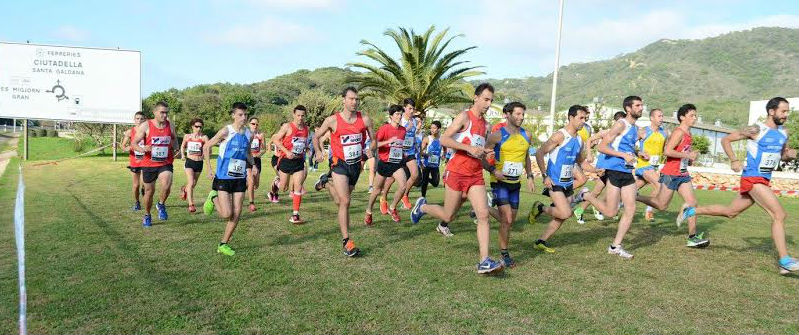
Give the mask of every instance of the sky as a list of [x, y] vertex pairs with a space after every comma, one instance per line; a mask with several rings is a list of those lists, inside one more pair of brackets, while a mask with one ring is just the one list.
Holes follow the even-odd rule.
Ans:
[[[554, 70], [559, 1], [551, 0], [506, 1], [502, 0], [441, 1], [297, 0], [93, 1], [74, 2], [52, 1], [4, 1], [0, 3], [0, 41], [137, 50], [142, 54], [142, 94], [146, 96], [155, 91], [219, 82], [244, 83], [258, 82], [301, 69], [312, 69], [329, 66], [344, 67], [347, 63], [368, 61], [355, 53], [366, 48], [359, 42], [366, 39], [391, 53], [396, 50], [392, 40], [382, 34], [389, 28], [406, 27], [421, 33], [433, 24], [437, 30], [448, 29], [451, 36], [459, 35], [451, 45], [456, 48], [477, 46], [463, 57], [472, 65], [479, 65], [486, 74], [477, 78], [518, 78], [547, 75]], [[565, 0], [560, 65], [601, 60], [634, 51], [660, 39], [699, 39], [761, 26], [799, 27], [799, 3], [795, 0], [754, 1], [746, 0], [667, 1], [603, 0]]]

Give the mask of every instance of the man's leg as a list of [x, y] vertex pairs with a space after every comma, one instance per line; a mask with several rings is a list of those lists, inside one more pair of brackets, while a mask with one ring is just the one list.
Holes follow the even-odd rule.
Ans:
[[369, 195], [369, 199], [367, 203], [366, 214], [371, 214], [372, 212], [374, 203], [377, 197], [381, 196], [383, 185], [386, 179], [381, 174], [376, 174], [374, 180], [375, 184], [372, 186], [374, 187], [373, 192]]
[[349, 237], [348, 233], [349, 221], [350, 192], [349, 180], [348, 176], [333, 172], [331, 179], [333, 184], [331, 185], [338, 197], [338, 211], [337, 215], [340, 231], [343, 239], [348, 239]]
[[144, 198], [144, 206], [146, 214], [150, 216], [151, 212], [155, 188], [155, 181], [153, 181], [148, 183], [146, 181], [144, 184], [144, 191], [145, 189]]
[[536, 245], [540, 243], [545, 244], [558, 229], [560, 228], [561, 224], [571, 216], [572, 212], [570, 205], [570, 199], [566, 197], [563, 192], [550, 191], [549, 194], [555, 207], [545, 206], [544, 211], [552, 217], [552, 219], [544, 231], [536, 242]]
[[[622, 244], [623, 239], [630, 227], [635, 213], [636, 199], [635, 200], [636, 189], [634, 184], [633, 184], [622, 187], [619, 191], [624, 208], [619, 222], [619, 226], [615, 237], [613, 243], [614, 246], [618, 246]], [[615, 197], [611, 195], [615, 193], [612, 185], [609, 190], [608, 197], [610, 199]], [[617, 199], [616, 203], [618, 203]]]
[[408, 180], [406, 180], [405, 172], [400, 168], [393, 173], [393, 178], [397, 183], [397, 189], [394, 194], [392, 201], [389, 207], [389, 211], [396, 210], [396, 206], [400, 201], [404, 194], [405, 190], [409, 187]]
[[305, 169], [300, 170], [291, 174], [291, 183], [293, 188], [292, 199], [292, 214], [297, 216], [296, 219], [299, 219], [299, 212], [302, 200], [302, 196], [304, 191], [304, 182], [307, 176], [307, 173]]
[[[595, 195], [591, 192], [584, 195], [584, 199], [606, 217], [613, 217], [618, 213], [619, 207], [618, 207], [620, 196], [620, 188], [611, 184], [608, 180], [608, 184], [605, 188], [607, 189], [604, 201], [602, 201]], [[635, 191], [635, 184], [629, 186]]]
[[587, 176], [584, 173], [581, 168], [580, 168], [576, 166], [573, 169], [573, 189], [578, 190], [586, 184], [588, 180]]
[[[695, 195], [693, 191], [693, 187], [691, 182], [682, 183], [679, 187], [677, 191], [683, 199], [685, 204], [689, 207], [697, 207], [697, 201]], [[689, 236], [696, 235], [696, 216], [692, 215], [687, 219], [688, 225], [688, 230]], [[682, 215], [679, 212], [678, 215]]]
[[164, 204], [170, 194], [173, 177], [173, 171], [162, 171], [158, 176], [159, 185], [161, 189], [159, 200], [160, 204]]
[[704, 215], [707, 216], [717, 216], [721, 217], [734, 218], [747, 209], [755, 203], [748, 193], [744, 194], [740, 194], [735, 198], [732, 201], [729, 205], [718, 205], [720, 204], [696, 207], [695, 212], [696, 216]]
[[784, 224], [787, 214], [774, 193], [769, 187], [763, 184], [755, 184], [749, 194], [753, 200], [765, 210], [772, 217], [772, 223], [771, 227], [772, 237], [780, 259], [788, 256], [785, 238]]
[[675, 190], [671, 189], [669, 184], [664, 182], [662, 189], [654, 196], [644, 196], [640, 195], [636, 196], [636, 201], [643, 203], [659, 211], [667, 210], [673, 196]]
[[132, 180], [132, 182], [133, 196], [136, 203], [140, 203], [140, 188], [142, 183], [141, 182], [141, 171], [137, 172], [131, 172]]
[[421, 195], [422, 197], [426, 197], [427, 188], [428, 184], [430, 181], [430, 174], [432, 173], [432, 169], [427, 167], [426, 166], [423, 170], [421, 177], [421, 183], [420, 187], [421, 191]]
[[406, 166], [410, 172], [410, 176], [408, 177], [406, 182], [402, 199], [404, 205], [406, 209], [410, 209], [411, 205], [408, 196], [411, 189], [415, 184], [419, 178], [419, 168], [415, 159], [411, 159], [406, 162]]

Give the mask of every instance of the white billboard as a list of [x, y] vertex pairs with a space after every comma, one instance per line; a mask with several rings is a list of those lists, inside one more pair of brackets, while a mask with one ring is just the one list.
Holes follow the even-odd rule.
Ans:
[[140, 69], [141, 57], [139, 51], [54, 46], [0, 42], [0, 117], [80, 121], [110, 123], [131, 123], [134, 113], [141, 109]]

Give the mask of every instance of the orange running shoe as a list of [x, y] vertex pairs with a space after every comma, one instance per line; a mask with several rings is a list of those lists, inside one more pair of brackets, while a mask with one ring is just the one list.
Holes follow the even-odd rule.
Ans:
[[391, 211], [390, 209], [390, 214], [393, 221], [398, 223], [402, 220], [401, 219], [397, 211], [397, 209], [392, 209]]
[[360, 251], [357, 247], [356, 248], [354, 243], [350, 238], [344, 246], [343, 251], [345, 256], [352, 257], [353, 257], [357, 256], [360, 252]]
[[364, 218], [364, 222], [366, 226], [372, 226], [373, 224], [372, 214], [370, 213], [366, 213]]
[[406, 195], [404, 195], [401, 200], [404, 208], [409, 211], [412, 207], [408, 196]]
[[380, 210], [381, 214], [386, 215], [388, 214], [388, 207], [387, 200], [381, 197], [380, 198]]

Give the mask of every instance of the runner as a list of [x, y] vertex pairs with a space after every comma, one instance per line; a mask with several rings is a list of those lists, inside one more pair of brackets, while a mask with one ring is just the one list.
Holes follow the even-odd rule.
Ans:
[[[415, 111], [415, 101], [410, 98], [405, 98], [402, 103], [404, 112], [401, 125], [406, 128], [406, 134], [403, 142], [405, 158], [403, 170], [405, 170], [407, 178], [407, 185], [403, 194], [402, 201], [404, 209], [411, 209], [411, 204], [408, 196], [411, 189], [419, 177], [419, 166], [416, 157], [419, 149], [416, 145], [416, 140], [417, 132], [420, 132], [422, 126], [418, 118], [414, 117]], [[389, 185], [384, 190], [384, 199], [391, 185], [389, 181]]]
[[606, 217], [614, 217], [619, 211], [620, 199], [623, 204], [623, 210], [615, 238], [607, 250], [609, 254], [617, 255], [625, 259], [632, 259], [633, 255], [622, 248], [621, 243], [631, 224], [635, 211], [635, 199], [636, 193], [635, 182], [633, 174], [634, 164], [636, 160], [635, 151], [635, 146], [638, 136], [637, 127], [635, 123], [642, 114], [643, 108], [643, 103], [641, 98], [637, 96], [627, 96], [623, 102], [623, 107], [627, 115], [615, 123], [609, 131], [605, 133], [598, 148], [599, 152], [604, 154], [597, 163], [597, 169], [604, 169], [604, 175], [606, 179], [607, 190], [605, 200], [601, 201], [585, 189], [578, 195], [578, 199], [583, 198], [596, 208]]
[[[595, 133], [591, 136], [587, 142], [588, 147], [586, 160], [592, 162], [596, 165], [599, 161], [604, 159], [604, 153], [599, 153], [594, 160], [593, 150], [600, 142], [602, 138], [609, 129], [605, 129]], [[598, 179], [594, 180], [595, 184], [591, 192], [595, 197], [599, 197], [606, 185], [607, 178], [604, 174], [604, 170], [599, 168], [598, 173], [601, 173]], [[579, 224], [585, 224], [583, 216], [584, 212], [590, 204], [588, 201], [583, 201], [575, 207], [574, 214]], [[596, 208], [592, 207], [595, 218], [600, 221], [604, 220], [604, 216]], [[614, 122], [626, 116], [626, 112], [615, 112], [613, 116]], [[534, 222], [534, 207], [529, 214], [528, 219], [531, 224]]]
[[421, 197], [426, 197], [428, 184], [438, 188], [440, 180], [440, 170], [439, 168], [442, 156], [442, 147], [440, 141], [440, 135], [441, 123], [438, 121], [432, 121], [430, 128], [430, 135], [424, 138], [422, 142], [420, 152], [422, 152], [423, 158], [422, 162], [424, 167], [422, 172]]
[[389, 118], [390, 122], [382, 125], [378, 130], [375, 139], [378, 152], [377, 165], [377, 175], [375, 179], [375, 191], [370, 194], [365, 214], [364, 223], [368, 226], [373, 225], [372, 210], [376, 198], [382, 194], [382, 189], [386, 183], [387, 178], [392, 177], [397, 181], [398, 187], [388, 211], [391, 217], [394, 222], [400, 222], [401, 220], [397, 212], [396, 207], [403, 195], [406, 184], [406, 178], [405, 173], [402, 169], [402, 162], [404, 157], [403, 148], [403, 140], [406, 134], [405, 128], [399, 125], [403, 112], [402, 106], [396, 105], [391, 105], [388, 110]]
[[[193, 197], [194, 189], [197, 183], [199, 176], [203, 169], [203, 145], [208, 141], [208, 137], [201, 132], [204, 125], [203, 120], [196, 118], [189, 123], [192, 125], [192, 133], [184, 135], [181, 145], [181, 150], [180, 154], [182, 159], [185, 159], [184, 169], [187, 179], [187, 185], [181, 186], [181, 199], [189, 201], [188, 211], [192, 213], [196, 212], [196, 208]], [[185, 155], [182, 153], [185, 151]]]
[[[368, 181], [369, 182], [368, 192], [370, 195], [373, 191], [374, 187], [373, 188], [375, 178], [376, 170], [376, 164], [377, 158], [373, 156], [372, 158], [367, 159], [364, 165], [364, 168], [369, 170]], [[371, 147], [371, 138], [367, 137], [365, 141], [365, 147]]]
[[[137, 127], [147, 120], [143, 112], [136, 112], [134, 115], [134, 126], [124, 132], [121, 146], [123, 151], [129, 151], [129, 162], [128, 169], [130, 170], [132, 178], [132, 188], [134, 201], [133, 211], [137, 211], [141, 210], [140, 195], [144, 193], [144, 189], [141, 180], [141, 162], [144, 157], [144, 152], [134, 150], [131, 144], [131, 140], [135, 137]], [[144, 144], [143, 139], [139, 146], [143, 146]]]
[[[635, 172], [636, 180], [636, 186], [639, 190], [648, 184], [652, 186], [653, 190], [650, 194], [650, 197], [657, 197], [661, 185], [659, 181], [660, 177], [659, 169], [666, 139], [670, 136], [662, 126], [663, 114], [660, 109], [653, 109], [649, 112], [651, 125], [644, 128], [639, 128], [639, 154]], [[645, 213], [645, 221], [654, 221], [654, 212], [652, 206], [647, 206]]]
[[[765, 122], [743, 128], [728, 135], [722, 139], [722, 146], [730, 160], [732, 170], [736, 172], [742, 171], [739, 194], [732, 201], [729, 205], [714, 205], [698, 207], [694, 210], [696, 215], [704, 215], [734, 218], [753, 205], [756, 204], [765, 210], [772, 219], [771, 228], [772, 238], [779, 257], [778, 263], [780, 274], [799, 271], [799, 261], [789, 255], [786, 247], [784, 223], [787, 216], [786, 211], [769, 186], [773, 170], [778, 167], [779, 161], [797, 159], [797, 149], [787, 148], [788, 132], [783, 126], [787, 119], [789, 110], [789, 102], [781, 97], [776, 97], [769, 100], [766, 105], [766, 118]], [[746, 163], [744, 168], [733, 151], [731, 142], [747, 140]], [[694, 211], [689, 208], [686, 212], [690, 215]]]
[[571, 205], [576, 183], [573, 173], [578, 170], [577, 164], [582, 165], [583, 169], [590, 172], [594, 170], [586, 159], [587, 151], [582, 138], [578, 133], [583, 127], [588, 113], [587, 106], [574, 105], [569, 108], [567, 116], [568, 122], [565, 126], [551, 136], [536, 152], [537, 163], [543, 173], [543, 184], [545, 188], [543, 194], [550, 197], [555, 206], [545, 206], [539, 201], [534, 202], [536, 217], [542, 213], [546, 213], [552, 217], [548, 225], [534, 245], [535, 249], [550, 253], [556, 252], [547, 242], [567, 219], [573, 214]]
[[[249, 130], [253, 137], [250, 145], [250, 151], [253, 158], [254, 165], [250, 165], [248, 161], [247, 168], [247, 193], [249, 201], [249, 206], [248, 208], [250, 212], [255, 212], [257, 209], [255, 205], [255, 191], [259, 188], [260, 182], [260, 175], [262, 168], [262, 163], [261, 156], [266, 152], [265, 147], [264, 134], [259, 129], [259, 119], [256, 117], [250, 117], [249, 122]], [[255, 165], [256, 169], [252, 169]]]
[[[209, 140], [204, 147], [204, 158], [209, 171], [209, 178], [213, 179], [212, 189], [205, 202], [203, 209], [206, 215], [211, 215], [215, 208], [219, 216], [227, 221], [224, 233], [216, 251], [227, 256], [232, 256], [236, 253], [228, 244], [236, 227], [240, 217], [247, 188], [247, 164], [258, 170], [251, 153], [253, 134], [245, 124], [247, 120], [247, 106], [239, 101], [232, 105], [231, 112], [233, 123], [226, 126], [219, 130], [214, 137]], [[216, 171], [212, 168], [210, 160], [212, 147], [218, 144], [220, 148], [218, 154]]]
[[477, 234], [480, 261], [477, 267], [478, 274], [484, 274], [502, 271], [504, 265], [489, 258], [489, 244], [490, 234], [488, 217], [489, 217], [485, 183], [483, 178], [482, 159], [492, 150], [485, 148], [485, 137], [487, 133], [486, 121], [484, 116], [493, 101], [494, 89], [490, 84], [484, 83], [477, 86], [472, 107], [456, 116], [441, 138], [442, 145], [457, 150], [447, 167], [444, 177], [445, 188], [444, 205], [427, 205], [424, 197], [420, 197], [416, 202], [411, 213], [411, 219], [413, 223], [418, 223], [424, 214], [429, 214], [441, 220], [436, 230], [445, 236], [452, 236], [448, 224], [454, 219], [457, 212], [464, 200], [464, 194], [475, 210], [477, 219]]
[[289, 184], [293, 185], [291, 194], [292, 198], [292, 214], [288, 221], [293, 224], [302, 224], [303, 222], [300, 217], [299, 210], [301, 203], [304, 190], [303, 185], [307, 175], [305, 168], [305, 153], [309, 130], [303, 121], [308, 110], [302, 105], [296, 105], [292, 111], [293, 121], [284, 124], [276, 134], [272, 136], [271, 141], [277, 148], [277, 155], [280, 157], [277, 164], [278, 170], [278, 182], [273, 184], [269, 196], [272, 199], [278, 199], [278, 192], [285, 191], [289, 188]]
[[486, 148], [493, 150], [495, 161], [492, 165], [487, 159], [483, 158], [483, 166], [491, 175], [491, 185], [494, 202], [498, 209], [489, 208], [495, 218], [500, 222], [499, 235], [500, 251], [504, 267], [511, 268], [515, 267], [515, 263], [510, 256], [508, 249], [510, 229], [517, 216], [520, 198], [521, 180], [522, 170], [526, 172], [527, 185], [529, 192], [534, 192], [534, 184], [530, 158], [528, 154], [531, 141], [529, 136], [522, 126], [526, 110], [526, 106], [518, 102], [512, 102], [505, 105], [503, 109], [506, 119], [505, 125], [489, 135], [486, 142]]
[[[170, 193], [173, 174], [173, 164], [174, 156], [179, 150], [175, 131], [172, 124], [167, 120], [168, 106], [166, 102], [160, 101], [153, 108], [154, 119], [150, 120], [139, 125], [135, 131], [135, 135], [132, 141], [132, 145], [135, 151], [144, 152], [144, 156], [140, 164], [145, 191], [144, 198], [145, 209], [146, 213], [143, 218], [143, 226], [148, 227], [152, 226], [151, 209], [155, 187], [154, 183], [157, 179], [161, 187], [161, 191], [158, 202], [156, 205], [160, 220], [168, 220], [168, 215], [164, 204]], [[144, 145], [140, 145], [142, 139]]]
[[[357, 110], [359, 100], [357, 88], [348, 87], [342, 92], [343, 110], [326, 118], [320, 127], [313, 140], [317, 154], [316, 161], [322, 161], [320, 140], [325, 134], [330, 133], [332, 155], [331, 178], [332, 185], [328, 188], [332, 198], [338, 207], [337, 217], [341, 234], [344, 254], [349, 257], [357, 256], [360, 251], [349, 237], [349, 211], [351, 194], [362, 170], [364, 143], [367, 131], [370, 137], [374, 138], [374, 134], [369, 117]], [[366, 158], [371, 157], [377, 144], [373, 142], [370, 148], [366, 148]]]
[[703, 238], [703, 233], [696, 234], [696, 217], [684, 212], [688, 209], [693, 210], [696, 206], [696, 198], [694, 194], [688, 167], [696, 160], [699, 153], [691, 150], [692, 138], [690, 131], [698, 116], [695, 105], [689, 104], [684, 104], [677, 110], [677, 118], [680, 123], [669, 137], [663, 153], [667, 158], [659, 182], [662, 186], [660, 192], [655, 196], [638, 196], [637, 200], [661, 211], [667, 209], [675, 191], [679, 193], [684, 201], [682, 208], [678, 213], [678, 217], [676, 221], [678, 228], [687, 217], [689, 237], [686, 246], [696, 248], [701, 248], [709, 245], [709, 240]]

